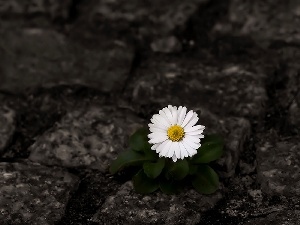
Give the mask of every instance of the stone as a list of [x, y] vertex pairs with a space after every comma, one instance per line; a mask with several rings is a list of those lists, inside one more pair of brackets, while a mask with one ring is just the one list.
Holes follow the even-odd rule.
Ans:
[[299, 64], [300, 56], [300, 49], [296, 47], [288, 46], [282, 46], [277, 49], [278, 54], [281, 56], [281, 61], [285, 62], [286, 68], [285, 75], [286, 79], [284, 89], [277, 92], [279, 102], [281, 107], [287, 112], [287, 130], [294, 130], [299, 133], [300, 121], [300, 68]]
[[199, 116], [199, 124], [205, 125], [204, 135], [213, 134], [218, 134], [223, 138], [224, 142], [224, 153], [222, 157], [216, 161], [219, 167], [218, 172], [220, 176], [225, 177], [230, 177], [234, 175], [237, 164], [238, 165], [240, 154], [242, 154], [245, 142], [249, 139], [251, 132], [251, 126], [248, 120], [243, 118], [235, 117], [226, 117], [228, 118], [219, 117], [212, 113], [208, 110], [203, 108], [196, 108]]
[[78, 109], [69, 110], [65, 116], [53, 127], [37, 138], [35, 143], [29, 149], [30, 153], [29, 160], [47, 165], [56, 165], [70, 168], [81, 167], [100, 170], [102, 172], [107, 172], [108, 167], [112, 160], [116, 158], [117, 154], [123, 151], [128, 145], [129, 136], [137, 129], [145, 125], [142, 120], [129, 110], [119, 109], [115, 107], [95, 106], [89, 106]]
[[[129, 34], [132, 38], [140, 40], [140, 39], [149, 38], [153, 40], [157, 38], [162, 38], [171, 35], [175, 32], [183, 31], [185, 28], [188, 21], [197, 10], [210, 0], [192, 0], [182, 1], [178, 0], [172, 1], [172, 5], [168, 0], [159, 1], [159, 0], [141, 2], [140, 0], [126, 1], [103, 0], [101, 1], [86, 1], [78, 5], [79, 17], [73, 28], [74, 32], [80, 27], [85, 28], [88, 24], [89, 30], [112, 33], [117, 36], [127, 34]], [[86, 32], [90, 32], [87, 29]]]
[[52, 19], [67, 19], [69, 16], [69, 9], [71, 5], [72, 1], [73, 0], [64, 0], [60, 1], [50, 0], [51, 1], [43, 0], [29, 0], [25, 1], [19, 0], [1, 0], [0, 3], [0, 16], [19, 16], [26, 17], [36, 15], [41, 15], [49, 17]]
[[76, 189], [78, 182], [78, 178], [62, 169], [53, 167], [51, 168], [42, 166], [38, 164], [24, 163], [8, 163], [0, 162], [0, 219], [2, 224], [31, 224], [35, 225], [46, 224], [55, 224], [60, 220], [64, 213], [68, 201], [73, 190]]
[[177, 38], [173, 36], [170, 36], [156, 40], [151, 43], [151, 47], [152, 51], [156, 52], [169, 53], [180, 52], [182, 48], [181, 44]]
[[[242, 176], [244, 177], [237, 176], [230, 180], [230, 182], [227, 193], [223, 206], [217, 209], [217, 213], [221, 213], [222, 218], [231, 218], [230, 222], [231, 221], [235, 221], [235, 224], [245, 224], [241, 221], [251, 220], [253, 218], [264, 218], [273, 213], [279, 213], [288, 209], [296, 203], [288, 199], [283, 196], [269, 196], [264, 193], [261, 189], [257, 189], [256, 180], [256, 175], [249, 176]], [[211, 220], [213, 220], [215, 215], [213, 213]], [[254, 224], [265, 224], [263, 223], [251, 223]]]
[[220, 121], [224, 127], [225, 132], [217, 132], [217, 134], [222, 135], [225, 143], [223, 156], [217, 160], [217, 164], [223, 168], [218, 171], [222, 177], [230, 177], [234, 176], [236, 168], [239, 162], [240, 155], [243, 154], [244, 146], [251, 134], [251, 126], [248, 120], [242, 118], [230, 117], [223, 120], [225, 121]]
[[3, 152], [12, 139], [13, 135], [15, 131], [15, 111], [5, 106], [0, 106], [0, 154]]
[[97, 224], [104, 224], [108, 222], [111, 224], [197, 224], [200, 220], [203, 213], [211, 208], [222, 198], [222, 194], [218, 191], [210, 195], [202, 195], [192, 190], [174, 196], [163, 194], [160, 192], [156, 192], [151, 195], [141, 195], [136, 193], [133, 189], [132, 182], [130, 181], [124, 183], [116, 193], [107, 197], [105, 202], [93, 217], [91, 220]]
[[46, 87], [46, 88], [64, 84], [67, 85], [83, 85], [94, 88], [103, 92], [121, 91], [130, 71], [133, 55], [133, 49], [121, 42], [116, 43], [112, 40], [103, 36], [98, 38], [99, 45], [93, 47], [95, 49], [89, 49], [68, 39], [67, 37], [55, 31], [46, 29], [34, 28], [16, 28], [8, 26], [0, 31], [0, 48], [1, 56], [0, 71], [2, 71], [2, 77], [0, 85], [0, 90], [12, 92], [23, 92], [28, 89]]
[[89, 224], [88, 222], [93, 216], [105, 201], [108, 196], [112, 193], [116, 193], [120, 186], [111, 175], [106, 174], [98, 173], [94, 171], [89, 171], [86, 176], [82, 179], [78, 188], [76, 192], [72, 196], [68, 203], [68, 206], [63, 217], [60, 221], [59, 225], [80, 224]]
[[257, 171], [258, 181], [261, 185], [262, 190], [266, 193], [272, 195], [279, 194], [287, 196], [291, 196], [295, 197], [300, 195], [300, 153], [299, 136], [291, 137], [286, 140], [275, 135], [275, 134], [271, 134], [266, 137], [264, 141], [257, 146]]
[[213, 30], [221, 33], [241, 35], [244, 36], [250, 36], [262, 42], [266, 42], [279, 41], [300, 43], [300, 3], [296, 0], [287, 0], [284, 5], [280, 0], [268, 0], [264, 1], [256, 0], [252, 1], [252, 0], [241, 1], [237, 0], [230, 0], [228, 14], [227, 22], [221, 21], [215, 24]]
[[279, 212], [273, 213], [270, 214], [263, 218], [258, 218], [249, 220], [243, 224], [246, 225], [259, 224], [268, 225], [295, 225], [300, 223], [300, 210], [298, 209], [294, 210], [280, 210]]
[[214, 58], [209, 62], [201, 61], [194, 57], [160, 56], [152, 56], [149, 60], [144, 62], [136, 72], [136, 76], [132, 78], [133, 82], [128, 85], [127, 92], [135, 104], [142, 107], [146, 104], [153, 103], [157, 104], [163, 107], [169, 104], [176, 105], [183, 105], [193, 108], [201, 107], [209, 109], [212, 112], [223, 116], [254, 117], [261, 118], [264, 114], [267, 98], [264, 81], [265, 75], [262, 69], [257, 68], [256, 72], [252, 71], [250, 64], [247, 65], [243, 63], [229, 62], [221, 63]]

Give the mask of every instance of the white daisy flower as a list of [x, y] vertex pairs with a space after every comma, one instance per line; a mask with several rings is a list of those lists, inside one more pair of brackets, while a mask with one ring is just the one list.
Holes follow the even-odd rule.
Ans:
[[151, 132], [148, 136], [150, 140], [149, 139], [149, 143], [154, 145], [150, 148], [156, 151], [160, 157], [165, 157], [172, 158], [175, 163], [179, 159], [183, 159], [183, 158], [195, 155], [197, 153], [197, 149], [201, 146], [200, 139], [205, 137], [202, 133], [206, 126], [199, 125], [195, 125], [199, 119], [197, 114], [191, 110], [187, 112], [187, 108], [180, 106], [178, 107], [169, 105], [158, 112], [160, 114], [155, 114], [151, 119], [152, 123], [148, 124]]

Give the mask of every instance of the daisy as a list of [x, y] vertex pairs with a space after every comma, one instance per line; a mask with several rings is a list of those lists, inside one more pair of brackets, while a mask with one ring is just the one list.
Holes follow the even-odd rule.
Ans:
[[195, 125], [199, 119], [197, 114], [191, 110], [187, 112], [187, 108], [180, 106], [179, 107], [169, 105], [158, 112], [160, 113], [152, 116], [151, 121], [152, 123], [148, 124], [151, 133], [148, 136], [150, 144], [153, 144], [151, 149], [156, 151], [159, 155], [159, 157], [166, 157], [171, 158], [175, 163], [179, 159], [195, 155], [197, 153], [197, 149], [201, 146], [200, 139], [205, 137], [202, 133], [205, 127], [201, 125]]

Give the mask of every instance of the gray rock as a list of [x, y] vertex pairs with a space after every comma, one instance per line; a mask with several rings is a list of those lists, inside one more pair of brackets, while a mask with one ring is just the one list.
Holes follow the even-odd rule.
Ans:
[[20, 29], [9, 26], [0, 30], [0, 48], [1, 56], [0, 71], [2, 71], [2, 77], [0, 85], [0, 90], [4, 90], [12, 92], [18, 92], [38, 87], [49, 87], [62, 84], [78, 84], [92, 87], [104, 92], [117, 91], [122, 89], [130, 69], [133, 56], [133, 50], [124, 43], [119, 42], [117, 43], [112, 40], [99, 35], [98, 39], [99, 45], [93, 49], [88, 49], [68, 39], [61, 34], [52, 30], [33, 28]]
[[85, 167], [99, 170], [105, 173], [112, 160], [116, 157], [118, 153], [124, 150], [128, 145], [128, 138], [136, 129], [144, 125], [141, 119], [137, 118], [131, 111], [119, 109], [114, 107], [104, 107], [92, 106], [69, 111], [65, 117], [52, 128], [37, 138], [36, 142], [28, 149], [32, 152], [28, 158], [32, 161], [47, 165], [57, 165], [65, 167]]
[[11, 109], [7, 107], [3, 106], [0, 106], [0, 153], [2, 153], [5, 149], [5, 148], [9, 143], [11, 140], [15, 130], [15, 112]]
[[92, 220], [98, 224], [190, 224], [197, 224], [200, 220], [201, 214], [214, 206], [222, 197], [221, 193], [217, 192], [211, 195], [202, 195], [192, 190], [186, 192], [175, 196], [164, 195], [160, 191], [148, 196], [138, 194], [133, 190], [132, 183], [129, 181], [121, 186], [117, 193], [108, 197], [102, 206], [93, 217]]
[[0, 163], [0, 216], [1, 224], [28, 224], [39, 225], [43, 224], [48, 225], [58, 222], [64, 213], [66, 205], [70, 196], [70, 192], [76, 188], [78, 182], [78, 178], [58, 168], [50, 168], [42, 166], [38, 164], [22, 163]]
[[231, 117], [225, 118], [219, 117], [207, 110], [203, 108], [195, 108], [199, 114], [199, 124], [205, 125], [204, 135], [213, 134], [217, 134], [222, 136], [224, 140], [224, 154], [217, 162], [221, 169], [217, 172], [223, 177], [229, 177], [233, 176], [241, 154], [243, 150], [244, 144], [248, 139], [251, 133], [251, 126], [248, 120], [244, 119], [245, 118]]
[[262, 190], [266, 193], [271, 194], [282, 194], [288, 196], [300, 196], [300, 152], [299, 137], [296, 137], [285, 140], [280, 140], [279, 136], [271, 135], [266, 137], [265, 141], [258, 145], [257, 150], [257, 167], [258, 181], [261, 185]]
[[223, 33], [231, 34], [234, 33], [240, 35], [247, 35], [259, 40], [268, 42], [273, 41], [300, 42], [300, 3], [296, 0], [288, 0], [283, 5], [281, 0], [268, 0], [264, 1], [256, 0], [252, 1], [252, 0], [241, 1], [237, 0], [231, 0], [230, 3], [227, 22], [221, 21], [215, 25], [214, 30]]
[[87, 25], [94, 30], [103, 30], [110, 33], [120, 34], [129, 33], [136, 39], [142, 39], [145, 37], [150, 37], [153, 41], [153, 37], [160, 38], [171, 35], [176, 29], [176, 32], [184, 30], [186, 24], [189, 18], [205, 3], [210, 0], [190, 0], [182, 1], [178, 0], [172, 1], [172, 4], [167, 0], [142, 1], [142, 2], [138, 0], [128, 1], [102, 0], [104, 1], [86, 1], [78, 6], [79, 12], [79, 19], [74, 28], [75, 33], [79, 26], [83, 28]]
[[38, 14], [50, 17], [51, 19], [55, 19], [59, 18], [66, 19], [69, 17], [69, 8], [72, 2], [71, 0], [65, 0], [57, 1], [53, 0], [49, 1], [45, 0], [29, 0], [25, 1], [19, 0], [0, 0], [0, 16], [24, 16], [24, 17], [33, 15]]
[[[300, 67], [299, 63], [300, 57], [300, 49], [295, 47], [289, 47], [285, 46], [277, 50], [279, 55], [281, 56], [281, 60], [285, 63], [287, 68], [285, 72], [285, 76], [287, 77], [287, 82], [286, 82], [284, 90], [278, 91], [278, 99], [282, 108], [287, 111], [287, 120], [288, 124], [293, 126], [295, 129], [299, 129], [300, 125]], [[288, 129], [292, 129], [289, 126]]]
[[244, 225], [251, 225], [255, 224], [260, 225], [296, 225], [300, 223], [300, 210], [298, 209], [294, 210], [283, 210], [279, 212], [275, 213], [272, 213], [268, 215], [264, 218], [260, 218], [248, 220]]
[[248, 120], [241, 118], [235, 118], [231, 117], [224, 120], [224, 127], [226, 131], [225, 133], [218, 132], [217, 134], [223, 135], [225, 143], [224, 154], [217, 162], [223, 169], [219, 172], [221, 176], [226, 177], [230, 177], [235, 174], [235, 170], [237, 166], [239, 161], [240, 155], [243, 151], [245, 142], [249, 139], [251, 132], [251, 126]]
[[195, 108], [200, 107], [204, 107], [217, 114], [235, 116], [261, 117], [264, 113], [264, 108], [267, 98], [265, 89], [263, 69], [257, 68], [257, 71], [253, 72], [248, 65], [236, 63], [222, 63], [212, 60], [208, 63], [195, 58], [162, 56], [156, 56], [143, 63], [136, 73], [136, 77], [127, 90], [136, 105], [144, 106], [142, 105], [149, 102], [158, 104], [163, 107], [168, 104], [189, 106]]

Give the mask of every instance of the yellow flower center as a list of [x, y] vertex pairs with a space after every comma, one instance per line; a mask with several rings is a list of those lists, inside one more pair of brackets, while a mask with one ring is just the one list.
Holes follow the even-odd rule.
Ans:
[[178, 142], [182, 140], [185, 135], [184, 129], [180, 126], [178, 125], [174, 125], [172, 126], [167, 130], [167, 134], [170, 140], [174, 142]]

